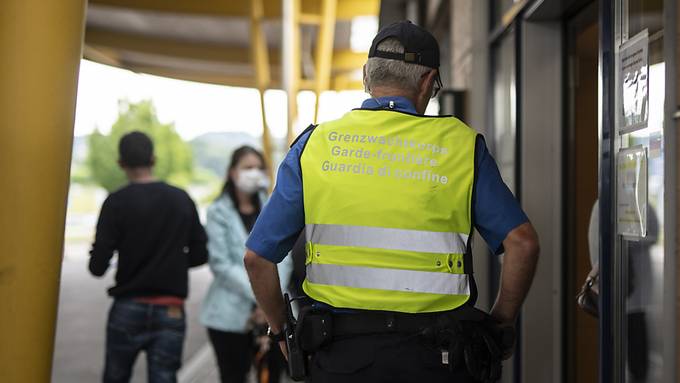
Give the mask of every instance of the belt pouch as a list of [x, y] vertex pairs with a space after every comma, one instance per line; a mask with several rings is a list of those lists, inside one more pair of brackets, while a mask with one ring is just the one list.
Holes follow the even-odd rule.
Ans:
[[299, 334], [300, 344], [302, 349], [307, 352], [314, 352], [324, 345], [330, 342], [332, 338], [333, 319], [331, 313], [327, 311], [312, 310], [308, 310], [305, 312], [301, 312], [301, 317], [300, 321]]

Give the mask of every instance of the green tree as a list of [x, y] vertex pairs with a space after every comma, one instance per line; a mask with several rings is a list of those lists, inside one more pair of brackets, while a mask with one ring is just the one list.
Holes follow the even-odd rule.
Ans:
[[123, 135], [132, 131], [140, 131], [150, 136], [153, 141], [156, 160], [153, 174], [160, 179], [181, 186], [185, 186], [191, 181], [193, 169], [193, 160], [191, 148], [179, 135], [175, 130], [174, 124], [163, 124], [158, 120], [154, 106], [149, 99], [138, 103], [130, 103], [126, 101], [119, 101], [119, 116], [108, 135], [104, 135], [97, 130], [89, 136], [89, 148], [86, 162], [94, 182], [101, 186], [110, 192], [119, 188], [126, 183], [125, 175], [118, 165], [118, 142]]

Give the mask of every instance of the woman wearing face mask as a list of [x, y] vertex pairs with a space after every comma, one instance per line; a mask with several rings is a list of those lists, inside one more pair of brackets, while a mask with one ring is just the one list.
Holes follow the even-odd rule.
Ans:
[[[243, 383], [252, 364], [255, 347], [252, 329], [257, 312], [255, 298], [249, 282], [243, 261], [246, 240], [266, 199], [266, 193], [269, 183], [262, 154], [252, 147], [244, 146], [234, 151], [227, 173], [226, 181], [221, 194], [208, 208], [206, 229], [208, 236], [209, 264], [214, 278], [202, 307], [201, 321], [208, 329], [209, 338], [215, 352], [222, 382]], [[287, 259], [278, 266], [282, 290], [287, 286], [292, 268], [291, 259]], [[271, 371], [269, 382], [279, 381], [275, 371]]]

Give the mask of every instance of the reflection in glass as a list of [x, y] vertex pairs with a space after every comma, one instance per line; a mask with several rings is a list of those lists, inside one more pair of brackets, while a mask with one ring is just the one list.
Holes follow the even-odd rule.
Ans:
[[647, 236], [638, 240], [621, 240], [621, 263], [627, 266], [624, 290], [620, 292], [624, 303], [624, 331], [626, 343], [625, 376], [626, 383], [657, 382], [663, 380], [664, 315], [663, 298], [664, 272], [664, 170], [663, 121], [665, 90], [665, 72], [663, 60], [663, 0], [629, 0], [624, 2], [624, 36], [631, 37], [647, 28], [649, 35], [649, 72], [648, 85], [649, 93], [648, 128], [621, 136], [621, 148], [641, 145], [647, 148], [649, 158], [648, 163], [648, 183]]
[[623, 2], [627, 4], [628, 37], [632, 37], [645, 29], [649, 29], [649, 34], [651, 35], [663, 29], [663, 15], [662, 11], [663, 7], [663, 0], [631, 0]]
[[520, 0], [494, 0], [491, 2], [492, 8], [492, 21], [491, 25], [493, 29], [495, 27], [501, 22], [503, 15], [516, 3]]
[[514, 193], [516, 189], [515, 179], [516, 127], [516, 81], [515, 42], [514, 33], [509, 33], [495, 48], [493, 96], [494, 100], [493, 126], [494, 138], [494, 154], [503, 179]]

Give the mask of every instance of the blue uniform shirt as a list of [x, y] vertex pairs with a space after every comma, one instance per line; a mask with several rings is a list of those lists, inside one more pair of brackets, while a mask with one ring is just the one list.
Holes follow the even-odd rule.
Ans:
[[[276, 185], [270, 200], [261, 212], [246, 244], [247, 248], [259, 255], [275, 263], [280, 263], [293, 246], [305, 225], [303, 201], [303, 191], [300, 161], [300, 156], [311, 133], [307, 132], [301, 136], [291, 148], [279, 168]], [[502, 242], [511, 230], [528, 221], [517, 200], [502, 180], [495, 161], [486, 147], [484, 140], [480, 139], [476, 142], [475, 157], [477, 169], [473, 199], [473, 214], [475, 227], [496, 254], [503, 253]], [[401, 97], [383, 97], [364, 100], [362, 109], [392, 109], [413, 114], [417, 114], [413, 105], [408, 99]]]

